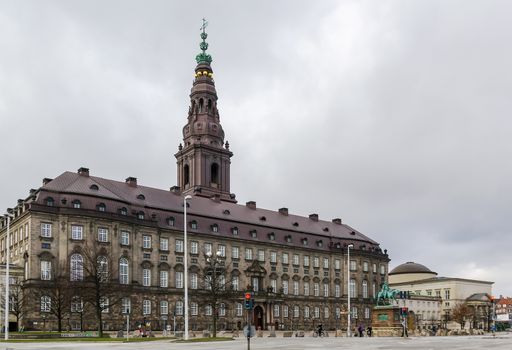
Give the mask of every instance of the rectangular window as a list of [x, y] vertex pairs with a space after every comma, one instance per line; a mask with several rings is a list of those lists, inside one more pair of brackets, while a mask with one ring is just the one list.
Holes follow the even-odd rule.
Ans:
[[329, 309], [328, 307], [324, 307], [324, 319], [328, 319], [329, 317]]
[[274, 305], [274, 315], [272, 316], [277, 317], [279, 317], [280, 313], [280, 306], [278, 305]]
[[100, 298], [100, 307], [102, 311], [100, 312], [105, 313], [109, 313], [109, 298], [105, 297], [101, 297], [103, 298]]
[[380, 273], [381, 275], [385, 275], [386, 270], [384, 265], [380, 265]]
[[168, 313], [168, 301], [163, 300], [161, 301], [160, 302], [160, 314], [163, 315], [167, 315]]
[[304, 294], [305, 296], [309, 296], [309, 286], [310, 288], [309, 282], [305, 282], [304, 287]]
[[204, 250], [205, 254], [213, 254], [213, 247], [211, 243], [204, 243]]
[[184, 249], [183, 244], [183, 240], [179, 239], [176, 239], [175, 244], [175, 252], [183, 253]]
[[108, 229], [106, 228], [98, 228], [98, 241], [101, 242], [108, 242]]
[[168, 271], [160, 271], [160, 287], [168, 288]]
[[130, 244], [129, 233], [128, 231], [121, 231], [120, 244], [123, 245], [128, 246]]
[[304, 267], [309, 267], [310, 262], [310, 258], [309, 256], [305, 256], [303, 257]]
[[219, 244], [218, 247], [218, 251], [220, 254], [219, 256], [224, 258], [225, 256], [226, 258], [226, 246], [221, 244]]
[[282, 264], [288, 264], [289, 262], [289, 257], [288, 253], [283, 253], [282, 258]]
[[340, 270], [341, 268], [341, 263], [340, 259], [335, 259], [335, 268], [336, 270]]
[[285, 280], [283, 281], [282, 282], [283, 294], [287, 295], [288, 293], [288, 282], [289, 281]]
[[198, 314], [198, 304], [196, 302], [192, 302], [191, 304], [190, 302], [190, 307], [191, 315], [193, 316], [197, 316]]
[[240, 317], [241, 316], [243, 315], [243, 305], [241, 303], [237, 303], [236, 306], [236, 316]]
[[373, 263], [372, 266], [372, 271], [373, 273], [377, 273], [377, 264]]
[[296, 266], [300, 265], [299, 264], [299, 260], [300, 258], [298, 254], [293, 254], [292, 259], [292, 264]]
[[273, 263], [277, 263], [277, 252], [273, 251], [271, 251], [270, 256], [270, 262]]
[[319, 318], [320, 316], [320, 312], [319, 307], [314, 307], [314, 318]]
[[277, 280], [275, 279], [271, 279], [270, 281], [270, 285], [272, 289], [273, 294], [274, 293], [277, 293]]
[[259, 249], [258, 252], [258, 261], [263, 262], [265, 262], [265, 251], [263, 249]]
[[191, 241], [191, 246], [190, 246], [191, 248], [190, 253], [193, 254], [198, 254], [198, 242], [196, 241]]
[[295, 305], [293, 309], [293, 316], [294, 318], [298, 318], [299, 316], [299, 306], [297, 305]]
[[239, 247], [232, 247], [232, 259], [239, 259]]
[[176, 288], [183, 288], [183, 272], [179, 271], [175, 273], [175, 275], [176, 281], [175, 279]]
[[328, 269], [329, 267], [329, 260], [328, 258], [324, 258], [323, 261], [323, 267], [324, 269]]
[[190, 276], [190, 288], [193, 289], [197, 289], [198, 287], [198, 277], [197, 273], [191, 273]]
[[205, 315], [207, 316], [211, 316], [213, 314], [213, 310], [211, 305], [206, 305], [205, 310]]
[[[44, 237], [52, 237], [52, 224], [50, 223], [41, 223], [41, 236]], [[11, 240], [12, 242], [12, 239]]]
[[354, 279], [350, 279], [349, 286], [349, 290], [350, 288], [349, 294], [351, 298], [355, 298], [357, 293], [356, 288], [356, 281]]
[[183, 315], [184, 305], [182, 301], [177, 301], [176, 304], [176, 315], [180, 315], [179, 316]]
[[450, 298], [450, 291], [449, 289], [445, 289], [445, 300], [449, 300]]
[[151, 270], [149, 269], [143, 269], [143, 286], [150, 286], [151, 284]]
[[50, 312], [51, 308], [51, 297], [47, 296], [42, 296], [40, 300], [40, 311], [43, 312]]
[[82, 240], [83, 238], [83, 226], [76, 225], [72, 225], [71, 228], [71, 238], [75, 240]]
[[363, 264], [363, 272], [368, 272], [369, 265], [368, 262], [364, 261]]
[[168, 251], [169, 249], [169, 239], [167, 238], [160, 238], [160, 250], [164, 251]]
[[259, 278], [257, 277], [253, 277], [252, 280], [252, 285], [253, 291], [259, 291]]
[[365, 319], [369, 319], [370, 317], [370, 308], [366, 307], [365, 308], [364, 313], [364, 317]]
[[288, 318], [288, 307], [287, 305], [283, 305], [283, 316], [284, 318]]
[[335, 287], [335, 297], [340, 297], [341, 295], [341, 288], [339, 284], [336, 284]]
[[252, 257], [252, 249], [250, 248], [246, 248], [245, 251], [245, 260], [250, 260], [254, 259]]
[[297, 281], [293, 281], [293, 295], [299, 295], [299, 282]]
[[350, 271], [356, 271], [357, 269], [357, 262], [354, 260], [350, 260]]
[[325, 283], [324, 282], [323, 289], [324, 293], [324, 297], [329, 297], [329, 284]]
[[233, 276], [231, 282], [233, 291], [238, 291], [239, 289], [239, 277], [237, 276]]
[[319, 257], [314, 257], [313, 260], [313, 267], [315, 268], [319, 268]]
[[319, 296], [319, 283], [314, 283], [314, 296]]
[[51, 261], [47, 261], [43, 260], [41, 262], [41, 280], [51, 280]]
[[150, 249], [151, 247], [151, 236], [147, 235], [143, 235], [143, 248], [146, 249]]
[[143, 301], [143, 315], [150, 315], [151, 313], [151, 301], [147, 299], [146, 299], [144, 300]]
[[358, 311], [357, 307], [352, 307], [352, 309], [351, 314], [353, 319], [358, 319]]

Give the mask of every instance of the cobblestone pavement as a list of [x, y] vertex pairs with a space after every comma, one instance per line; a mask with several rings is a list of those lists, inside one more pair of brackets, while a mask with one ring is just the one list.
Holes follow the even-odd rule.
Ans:
[[[387, 338], [320, 338], [254, 338], [251, 342], [251, 350], [270, 350], [291, 349], [295, 350], [312, 349], [327, 349], [396, 350], [406, 349], [425, 350], [442, 350], [446, 349], [455, 350], [489, 349], [498, 350], [512, 350], [512, 334], [500, 334], [496, 337], [488, 336], [435, 337]], [[18, 349], [22, 350], [43, 349], [68, 350], [66, 349], [89, 350], [107, 349], [118, 350], [142, 350], [146, 349], [155, 350], [185, 349], [189, 350], [233, 350], [238, 349], [243, 350], [247, 349], [247, 341], [242, 338], [232, 341], [225, 342], [195, 343], [175, 343], [167, 341], [158, 341], [147, 343], [80, 343], [76, 342], [64, 343], [60, 342], [38, 343], [0, 343], [0, 350]]]

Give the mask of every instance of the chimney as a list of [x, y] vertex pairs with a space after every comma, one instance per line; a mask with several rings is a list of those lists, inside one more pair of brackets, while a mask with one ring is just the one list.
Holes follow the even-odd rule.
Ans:
[[210, 199], [215, 202], [219, 203], [220, 201], [220, 194], [215, 194], [211, 196]]
[[89, 174], [89, 169], [84, 167], [82, 167], [78, 169], [78, 174], [82, 176], [87, 176], [88, 178]]
[[342, 222], [341, 218], [336, 218], [332, 219], [332, 222], [336, 224], [341, 225], [342, 223]]
[[30, 189], [29, 192], [30, 195], [34, 195], [32, 194], [36, 193], [37, 190], [35, 189]]
[[133, 177], [129, 177], [127, 178], [126, 179], [126, 183], [131, 187], [137, 187], [137, 178]]
[[310, 214], [309, 216], [309, 220], [310, 219], [314, 221], [318, 221], [318, 214]]
[[278, 210], [280, 214], [287, 216], [288, 216], [288, 208], [282, 207], [284, 208], [281, 208]]
[[170, 189], [170, 191], [174, 194], [180, 194], [180, 187], [178, 186], [172, 186]]
[[43, 186], [47, 184], [53, 180], [54, 179], [46, 178], [45, 178], [41, 181], [43, 182]]
[[250, 202], [246, 202], [246, 206], [249, 208], [254, 210], [255, 208], [256, 210], [256, 202], [254, 201], [248, 201]]

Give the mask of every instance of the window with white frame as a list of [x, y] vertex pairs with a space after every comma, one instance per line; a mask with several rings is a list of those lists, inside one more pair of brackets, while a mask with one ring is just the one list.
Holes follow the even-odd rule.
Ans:
[[190, 288], [193, 289], [198, 289], [198, 274], [196, 273], [191, 273], [190, 276]]
[[71, 228], [71, 239], [76, 240], [82, 240], [83, 238], [83, 226], [79, 225], [72, 225]]
[[231, 284], [233, 291], [238, 291], [239, 289], [239, 277], [237, 276], [232, 276]]
[[341, 263], [340, 259], [335, 259], [335, 268], [336, 270], [340, 270], [341, 268]]
[[350, 271], [356, 271], [357, 269], [357, 262], [354, 260], [350, 260]]
[[252, 285], [253, 291], [259, 291], [259, 278], [257, 277], [252, 277]]
[[329, 295], [329, 285], [328, 283], [324, 283], [323, 286], [324, 297], [328, 297]]
[[70, 256], [70, 280], [73, 281], [82, 281], [83, 279], [83, 258], [80, 254], [76, 253]]
[[143, 235], [143, 248], [146, 249], [150, 249], [151, 247], [151, 236], [149, 235]]
[[299, 296], [299, 282], [297, 281], [293, 281], [293, 295], [297, 296], [298, 294]]
[[309, 296], [310, 286], [309, 282], [304, 282], [304, 296]]
[[288, 307], [287, 305], [283, 305], [283, 316], [284, 318], [288, 318]]
[[245, 248], [245, 260], [250, 260], [254, 259], [252, 257], [252, 249], [250, 248]]
[[74, 296], [71, 301], [71, 305], [70, 310], [71, 313], [79, 313], [83, 312], [83, 300], [78, 296]]
[[218, 278], [217, 284], [219, 288], [219, 290], [225, 290], [226, 283], [225, 278], [225, 276], [224, 275], [220, 275]]
[[315, 282], [314, 285], [314, 296], [319, 296], [319, 283]]
[[143, 302], [143, 315], [150, 315], [151, 313], [151, 301], [147, 299], [144, 299]]
[[314, 307], [314, 318], [320, 318], [320, 311], [319, 307]]
[[271, 251], [270, 256], [270, 262], [273, 263], [277, 263], [277, 252], [273, 251]]
[[363, 264], [363, 272], [368, 272], [369, 265], [367, 261], [364, 261]]
[[181, 316], [183, 315], [184, 305], [183, 301], [177, 301], [175, 306], [176, 310], [175, 309], [176, 313], [177, 316]]
[[357, 295], [356, 287], [356, 283], [355, 279], [350, 279], [349, 286], [350, 289], [349, 294], [351, 298], [355, 298]]
[[243, 316], [243, 305], [240, 303], [236, 303], [236, 316], [241, 317], [239, 316]]
[[305, 306], [304, 309], [304, 318], [307, 319], [310, 317], [310, 310], [309, 306]]
[[160, 287], [167, 288], [168, 286], [168, 280], [169, 272], [167, 270], [164, 270], [160, 271]]
[[282, 264], [288, 264], [289, 262], [289, 254], [287, 253], [283, 253], [282, 256]]
[[108, 229], [106, 228], [98, 228], [98, 241], [101, 242], [108, 242]]
[[213, 313], [213, 309], [211, 305], [206, 305], [205, 308], [205, 315], [207, 316], [211, 316]]
[[370, 308], [366, 307], [365, 306], [364, 313], [364, 317], [365, 319], [369, 319], [370, 317]]
[[289, 281], [285, 280], [283, 281], [282, 282], [283, 294], [287, 295], [288, 293], [288, 282]]
[[101, 297], [100, 300], [100, 308], [102, 313], [109, 313], [109, 298], [105, 297]]
[[231, 251], [232, 255], [232, 259], [239, 259], [239, 247], [237, 247], [233, 246]]
[[119, 280], [120, 284], [128, 284], [129, 282], [129, 270], [128, 259], [124, 257], [121, 257], [119, 263]]
[[277, 280], [275, 278], [271, 278], [273, 279], [270, 279], [270, 285], [272, 289], [273, 293], [277, 293], [278, 289], [277, 291]]
[[176, 288], [183, 288], [183, 272], [179, 271], [178, 270], [175, 274], [175, 282]]
[[41, 237], [52, 237], [52, 224], [50, 223], [41, 223]]
[[161, 237], [160, 240], [160, 250], [165, 251], [169, 251], [169, 240], [170, 239]]
[[190, 305], [190, 312], [192, 316], [197, 316], [198, 314], [198, 303], [196, 302], [191, 302]]
[[341, 295], [341, 288], [340, 284], [335, 284], [335, 297], [340, 297]]
[[175, 252], [182, 253], [183, 253], [184, 249], [183, 244], [183, 240], [179, 239], [176, 239], [175, 244]]
[[299, 260], [300, 258], [298, 254], [293, 254], [292, 257], [292, 264], [296, 266], [300, 265], [299, 264]]
[[372, 271], [373, 273], [377, 273], [377, 264], [373, 263], [372, 266]]
[[372, 284], [372, 297], [376, 297], [377, 295], [376, 287], [376, 283], [374, 281]]
[[197, 241], [191, 241], [190, 246], [191, 250], [190, 248], [190, 253], [193, 254], [198, 254], [198, 247], [199, 245]]
[[386, 271], [385, 267], [384, 265], [380, 265], [380, 273], [381, 275], [385, 275]]
[[41, 280], [51, 280], [51, 261], [43, 260], [40, 261], [41, 275]]
[[274, 304], [273, 314], [274, 312], [273, 316], [275, 317], [279, 317], [280, 315], [280, 306], [276, 304], [275, 306]]
[[142, 270], [143, 274], [143, 280], [142, 282], [143, 286], [151, 286], [151, 270], [149, 269], [144, 269]]
[[164, 300], [160, 301], [160, 314], [163, 315], [167, 315], [168, 313], [168, 301]]
[[340, 319], [341, 317], [341, 309], [338, 307], [336, 307], [335, 310], [335, 315], [336, 319]]
[[205, 254], [210, 255], [208, 254], [213, 254], [213, 245], [210, 243], [204, 243], [204, 250]]
[[121, 231], [120, 242], [120, 244], [126, 246], [130, 244], [129, 232], [127, 231]]
[[49, 296], [41, 296], [40, 301], [40, 311], [43, 312], [50, 312], [51, 310], [51, 297]]
[[122, 309], [122, 313], [125, 314], [130, 313], [131, 311], [131, 299], [127, 297], [123, 297], [121, 301]]
[[316, 255], [313, 259], [313, 267], [315, 268], [319, 268], [319, 257], [316, 257]]
[[218, 313], [219, 311], [219, 316], [224, 317], [226, 314], [226, 307], [224, 303], [221, 303], [219, 307]]
[[324, 257], [323, 260], [323, 267], [324, 269], [328, 269], [329, 267], [329, 259]]
[[444, 290], [445, 294], [445, 300], [449, 300], [450, 298], [450, 289], [446, 289]]
[[303, 263], [304, 267], [309, 267], [310, 261], [310, 257], [306, 255], [303, 258]]
[[263, 262], [265, 262], [265, 251], [262, 249], [258, 249], [258, 261]]
[[222, 244], [219, 244], [218, 247], [219, 256], [224, 258], [225, 256], [226, 258], [226, 246]]
[[328, 307], [324, 307], [324, 319], [328, 319], [329, 317], [329, 312], [330, 314], [329, 309]]
[[299, 316], [299, 307], [298, 305], [294, 305], [293, 310], [293, 318], [298, 318]]
[[355, 307], [352, 307], [351, 315], [352, 319], [358, 319], [358, 308], [354, 306]]
[[362, 290], [363, 298], [368, 298], [368, 283], [365, 279], [362, 283]]

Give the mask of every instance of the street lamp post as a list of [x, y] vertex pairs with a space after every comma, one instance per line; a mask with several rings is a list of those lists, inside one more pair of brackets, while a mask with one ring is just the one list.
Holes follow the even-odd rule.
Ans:
[[187, 340], [189, 336], [188, 331], [188, 272], [188, 254], [187, 231], [187, 200], [192, 198], [189, 194], [184, 197], [184, 229], [184, 289], [184, 339]]
[[9, 272], [10, 262], [10, 220], [12, 216], [10, 214], [6, 214], [7, 222], [6, 245], [6, 258], [5, 281], [5, 305], [4, 309], [5, 317], [5, 334], [4, 339], [7, 340], [9, 339], [9, 298], [10, 300], [9, 293], [9, 276], [10, 270]]
[[347, 299], [348, 305], [347, 314], [347, 337], [351, 337], [351, 298], [350, 291], [351, 293], [350, 286], [350, 249], [354, 247], [354, 245], [350, 243], [347, 247]]

